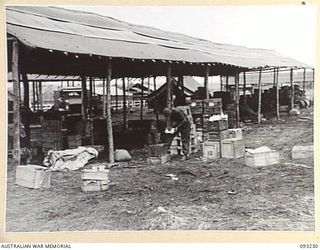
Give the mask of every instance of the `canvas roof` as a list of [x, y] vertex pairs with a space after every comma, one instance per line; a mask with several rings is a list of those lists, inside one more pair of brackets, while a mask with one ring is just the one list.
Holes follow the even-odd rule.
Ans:
[[309, 66], [296, 60], [282, 56], [273, 50], [249, 48], [242, 46], [214, 43], [206, 40], [200, 39], [177, 33], [165, 31], [150, 27], [131, 24], [108, 17], [92, 13], [52, 7], [28, 6], [6, 6], [6, 21], [8, 34], [16, 37], [24, 44], [31, 47], [78, 54], [95, 55], [117, 58], [124, 58], [152, 60], [165, 60], [181, 62], [225, 64], [245, 68], [270, 67], [309, 67]]

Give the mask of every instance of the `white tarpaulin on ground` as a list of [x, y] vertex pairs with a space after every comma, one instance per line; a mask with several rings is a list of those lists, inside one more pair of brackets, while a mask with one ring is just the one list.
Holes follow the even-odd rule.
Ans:
[[56, 151], [50, 150], [44, 160], [43, 164], [48, 167], [53, 171], [72, 170], [76, 170], [81, 168], [87, 164], [89, 160], [94, 158], [98, 156], [98, 152], [97, 150], [93, 148], [83, 147], [79, 147], [76, 149], [69, 149], [61, 151]]

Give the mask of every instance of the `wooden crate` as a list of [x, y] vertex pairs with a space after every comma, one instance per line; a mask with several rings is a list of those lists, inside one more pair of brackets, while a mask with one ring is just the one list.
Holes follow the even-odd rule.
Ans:
[[108, 177], [109, 171], [107, 168], [106, 170], [104, 165], [97, 166], [93, 165], [94, 166], [90, 169], [84, 169], [81, 174], [82, 183], [81, 188], [82, 192], [99, 191], [104, 191], [108, 189], [109, 185], [109, 175]]
[[223, 158], [232, 159], [239, 158], [244, 156], [245, 146], [244, 148], [244, 143], [243, 139], [234, 138], [232, 139], [226, 139], [221, 141], [221, 157]]
[[291, 156], [293, 160], [299, 159], [303, 159], [310, 158], [312, 159], [314, 155], [314, 149], [313, 145], [308, 145], [310, 146], [294, 146], [291, 151]]
[[246, 166], [255, 167], [267, 166], [272, 165], [278, 164], [280, 161], [280, 155], [278, 151], [272, 150], [271, 151], [263, 152], [250, 153], [248, 152], [245, 153], [245, 162]]
[[224, 119], [220, 119], [222, 120], [211, 121], [207, 121], [205, 125], [206, 125], [206, 130], [209, 132], [217, 132], [222, 131], [228, 129], [228, 121]]
[[20, 165], [16, 167], [15, 184], [26, 187], [31, 188], [37, 189], [40, 188], [49, 188], [51, 185], [51, 171], [47, 168], [37, 165]]
[[206, 133], [206, 137], [208, 141], [221, 141], [225, 139], [228, 139], [229, 138], [229, 134], [228, 130], [222, 130], [224, 131], [216, 132], [210, 132]]
[[76, 148], [82, 145], [82, 136], [80, 135], [68, 135], [67, 138], [68, 144], [68, 148], [71, 149]]
[[230, 129], [228, 130], [229, 134], [229, 138], [237, 138], [242, 139], [243, 137], [242, 133], [242, 129], [241, 128], [237, 128], [235, 129]]
[[159, 157], [149, 157], [147, 161], [148, 163], [149, 164], [154, 165], [163, 164], [169, 161], [170, 161], [171, 157], [171, 154], [166, 154], [164, 155], [163, 155]]
[[170, 146], [166, 143], [162, 143], [158, 144], [151, 145], [148, 147], [148, 151], [149, 157], [159, 157], [167, 154], [168, 146]]
[[207, 160], [208, 159], [216, 159], [220, 158], [220, 142], [206, 141], [203, 144], [203, 158]]

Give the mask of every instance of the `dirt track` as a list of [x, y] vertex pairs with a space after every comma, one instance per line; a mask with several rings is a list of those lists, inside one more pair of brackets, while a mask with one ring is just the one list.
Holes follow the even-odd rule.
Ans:
[[[111, 185], [108, 191], [103, 192], [83, 193], [80, 189], [80, 171], [52, 173], [52, 185], [51, 189], [34, 190], [14, 185], [14, 172], [8, 169], [6, 231], [69, 231], [102, 230], [250, 230], [311, 231], [315, 229], [313, 158], [301, 162], [309, 168], [291, 164], [290, 151], [294, 145], [307, 145], [313, 143], [313, 120], [300, 121], [287, 117], [282, 123], [270, 122], [260, 125], [245, 126], [244, 135], [248, 147], [268, 146], [281, 152], [281, 164], [272, 166], [255, 168], [245, 166], [243, 158], [235, 160], [220, 159], [212, 162], [202, 162], [200, 153], [193, 155], [191, 159], [183, 163], [176, 160], [161, 166], [148, 166], [146, 162], [147, 150], [138, 150], [131, 152], [134, 158], [128, 167], [118, 167], [110, 170]], [[173, 180], [166, 174], [175, 174], [179, 180]], [[309, 110], [304, 116], [312, 117]]]

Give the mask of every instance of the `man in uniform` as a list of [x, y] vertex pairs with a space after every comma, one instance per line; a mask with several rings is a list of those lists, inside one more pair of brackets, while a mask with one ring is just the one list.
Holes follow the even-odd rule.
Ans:
[[[190, 136], [191, 124], [186, 114], [181, 110], [177, 108], [166, 108], [163, 110], [163, 114], [167, 119], [167, 127], [169, 127], [174, 130], [171, 132], [169, 140], [169, 145], [171, 145], [173, 139], [176, 135], [179, 131], [181, 135], [182, 149], [183, 156], [181, 160], [183, 161], [189, 159], [190, 145]], [[168, 122], [172, 123], [168, 126]]]

